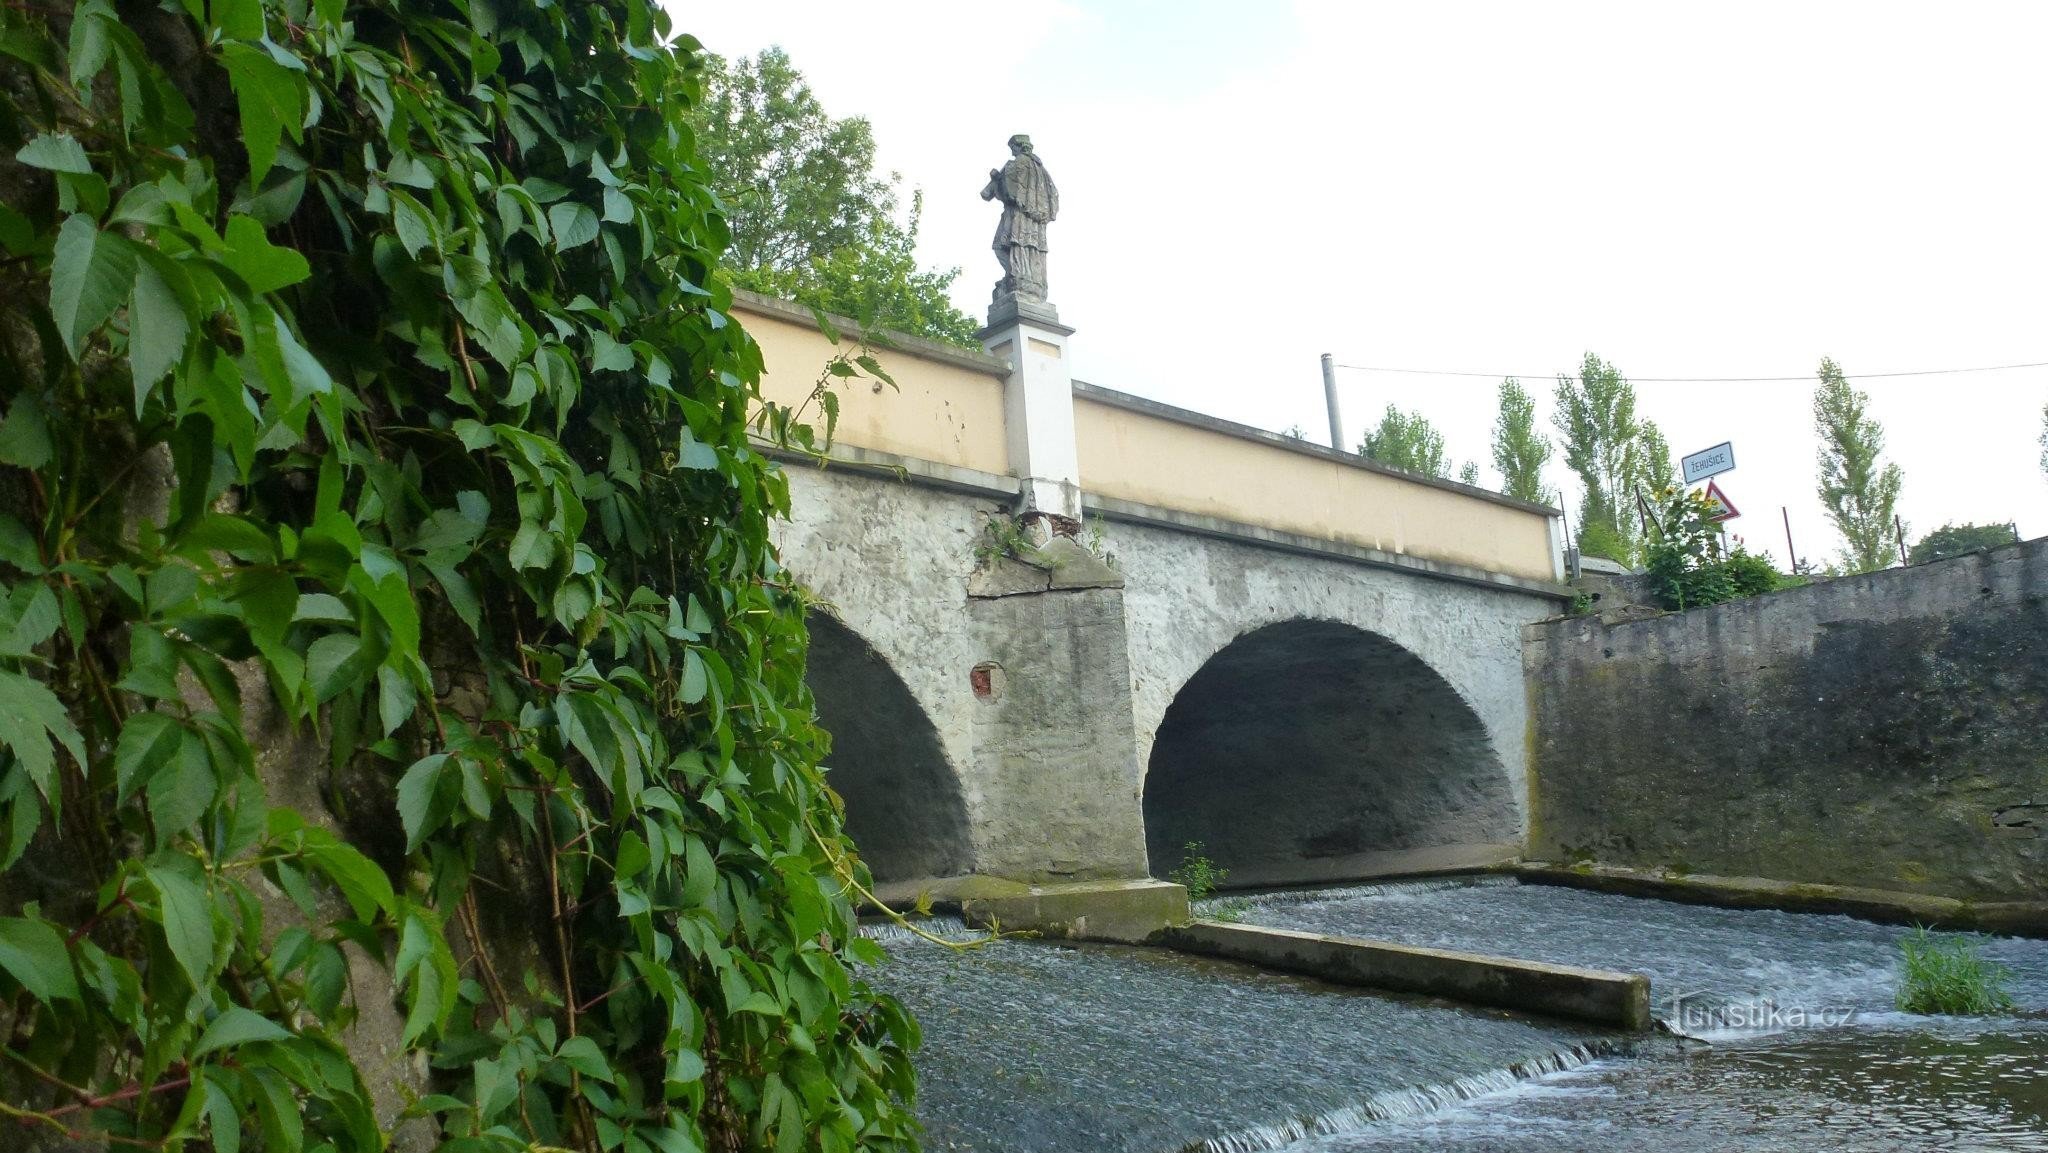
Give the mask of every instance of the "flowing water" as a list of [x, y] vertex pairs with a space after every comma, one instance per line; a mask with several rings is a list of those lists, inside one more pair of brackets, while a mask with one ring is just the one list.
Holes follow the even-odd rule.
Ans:
[[1649, 973], [1658, 1014], [1694, 1038], [1635, 1040], [1581, 1025], [1347, 989], [1157, 950], [1005, 940], [959, 955], [887, 927], [875, 931], [893, 960], [873, 975], [924, 1023], [919, 1109], [931, 1150], [1140, 1151], [1288, 1149], [1291, 1153], [1408, 1150], [1571, 1152], [1591, 1148], [1698, 1150], [2048, 1150], [2048, 942], [1984, 938], [1983, 954], [2009, 967], [2021, 1016], [1970, 1020], [1919, 1018], [1892, 1009], [1900, 930], [1843, 918], [1715, 909], [1487, 879], [1264, 895], [1237, 906], [1247, 922]]

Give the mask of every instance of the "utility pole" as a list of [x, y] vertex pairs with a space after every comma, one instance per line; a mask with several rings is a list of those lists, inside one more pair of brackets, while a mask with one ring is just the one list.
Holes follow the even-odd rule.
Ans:
[[1338, 452], [1348, 451], [1343, 440], [1340, 411], [1336, 387], [1332, 354], [1324, 353], [1321, 357], [1322, 374], [1328, 415], [1330, 446]]
[[1901, 566], [1908, 564], [1906, 546], [1904, 540], [1902, 518], [1895, 513], [1895, 531]]
[[1786, 506], [1781, 505], [1781, 515], [1783, 519], [1788, 551], [1788, 572], [1798, 572], [1798, 558], [1794, 544], [1789, 522], [1789, 513]]

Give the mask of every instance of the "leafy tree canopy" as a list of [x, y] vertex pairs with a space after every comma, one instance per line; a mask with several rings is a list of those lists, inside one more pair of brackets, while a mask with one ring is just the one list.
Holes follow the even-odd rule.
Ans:
[[1831, 521], [1846, 541], [1841, 565], [1849, 573], [1868, 572], [1891, 564], [1896, 555], [1896, 504], [1903, 477], [1897, 464], [1883, 462], [1884, 433], [1881, 425], [1867, 414], [1869, 396], [1851, 386], [1832, 358], [1824, 358], [1819, 369], [1819, 381], [1813, 399], [1813, 412], [1820, 445], [1818, 452], [1818, 495]]
[[1450, 458], [1446, 455], [1443, 437], [1420, 412], [1403, 412], [1391, 403], [1386, 409], [1377, 427], [1367, 432], [1358, 450], [1362, 455], [1393, 468], [1435, 478], [1447, 478], [1450, 473]]
[[913, 194], [906, 223], [897, 220], [896, 176], [875, 173], [875, 137], [865, 117], [832, 118], [782, 48], [768, 48], [753, 58], [707, 59], [705, 100], [694, 115], [701, 155], [727, 210], [731, 232], [730, 275], [736, 285], [853, 317], [865, 326], [893, 329], [967, 347], [978, 347], [976, 320], [953, 306], [947, 292], [960, 269], [919, 269], [915, 254], [922, 209], [921, 192]]
[[1947, 524], [1927, 534], [1914, 544], [1909, 551], [1909, 562], [1915, 564], [1961, 555], [1969, 552], [2017, 543], [2019, 539], [2015, 526], [2009, 523], [1984, 525], [1970, 524]]

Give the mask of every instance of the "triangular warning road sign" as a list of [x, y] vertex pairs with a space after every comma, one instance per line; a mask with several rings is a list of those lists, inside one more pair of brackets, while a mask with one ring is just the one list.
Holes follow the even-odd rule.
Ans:
[[1718, 522], [1736, 518], [1741, 515], [1739, 511], [1719, 488], [1717, 483], [1710, 479], [1704, 494], [1707, 500], [1715, 505], [1719, 510], [1708, 519]]

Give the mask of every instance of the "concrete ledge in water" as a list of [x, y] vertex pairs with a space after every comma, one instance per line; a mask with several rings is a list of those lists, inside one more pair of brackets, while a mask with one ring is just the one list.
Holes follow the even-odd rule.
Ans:
[[1525, 881], [1719, 907], [1775, 909], [1789, 912], [1844, 915], [1881, 923], [2048, 938], [2048, 902], [1983, 902], [1887, 890], [1742, 877], [1684, 874], [1602, 865], [1569, 866], [1529, 861], [1507, 871]]
[[1045, 936], [1140, 944], [1167, 926], [1189, 920], [1190, 913], [1186, 889], [1177, 884], [1153, 880], [1139, 880], [1030, 886], [1018, 893], [963, 896], [960, 900], [961, 917], [971, 926], [1033, 931]]
[[1642, 975], [1607, 972], [1507, 958], [1255, 926], [1199, 921], [1165, 929], [1152, 938], [1153, 944], [1352, 985], [1434, 996], [1500, 1008], [1576, 1019], [1627, 1030], [1647, 1030], [1651, 1024], [1649, 979]]

